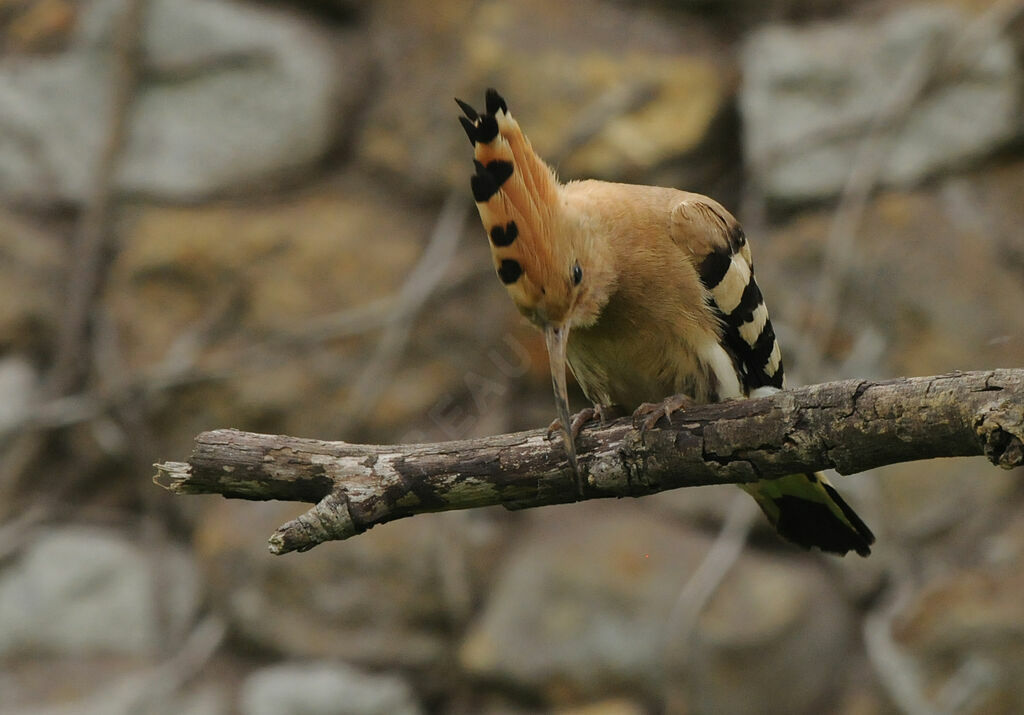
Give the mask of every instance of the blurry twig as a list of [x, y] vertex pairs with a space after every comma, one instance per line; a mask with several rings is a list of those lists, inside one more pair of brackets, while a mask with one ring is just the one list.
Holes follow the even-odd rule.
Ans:
[[[152, 585], [154, 618], [157, 628], [157, 643], [161, 653], [169, 652], [172, 647], [171, 620], [170, 616], [172, 609], [168, 601], [169, 585], [167, 581], [170, 570], [165, 568], [168, 541], [163, 519], [158, 516], [160, 508], [168, 508], [148, 492], [139, 490], [139, 496], [142, 506], [141, 545], [148, 553], [148, 576]], [[91, 424], [98, 436], [104, 434], [100, 430], [105, 423], [109, 425], [108, 431], [116, 436], [107, 439], [114, 451], [127, 452], [134, 473], [141, 470], [147, 459], [156, 450], [157, 440], [149, 424], [146, 403], [128, 392], [125, 397], [112, 403], [114, 420], [98, 421]], [[95, 353], [93, 363], [100, 383], [115, 383], [129, 372], [122, 356], [116, 324], [106, 311], [98, 311], [94, 324], [93, 346]], [[137, 481], [134, 486], [139, 489]]]
[[63, 394], [80, 383], [88, 369], [87, 355], [88, 325], [95, 300], [103, 281], [105, 252], [109, 235], [116, 176], [128, 129], [131, 110], [141, 73], [142, 25], [146, 0], [128, 0], [114, 34], [114, 54], [109, 122], [97, 164], [90, 182], [91, 192], [87, 197], [75, 234], [65, 312], [58, 333], [55, 363], [48, 381], [48, 392], [52, 395]]
[[468, 214], [468, 208], [463, 192], [456, 191], [449, 194], [444, 203], [422, 256], [404, 283], [389, 313], [384, 319], [384, 328], [373, 355], [367, 362], [364, 370], [354, 382], [342, 415], [343, 422], [338, 431], [345, 432], [362, 423], [373, 409], [388, 380], [400, 361], [413, 326], [413, 322], [427, 300], [446, 273], [464, 229]]
[[128, 400], [147, 402], [159, 394], [176, 387], [230, 376], [233, 371], [230, 367], [219, 371], [199, 370], [198, 363], [203, 351], [215, 338], [224, 317], [232, 311], [240, 293], [237, 286], [214, 302], [205, 315], [177, 337], [157, 364], [141, 372], [130, 371], [122, 364], [113, 344], [112, 325], [101, 322], [102, 345], [97, 346], [98, 354], [96, 360], [101, 379], [94, 389], [38, 402], [27, 409], [20, 419], [10, 421], [0, 433], [0, 439], [22, 432], [61, 428], [96, 419], [107, 414], [118, 405]]
[[960, 666], [947, 680], [935, 697], [940, 713], [954, 714], [977, 712], [975, 705], [984, 693], [984, 689], [993, 686], [998, 677], [997, 666], [986, 658], [970, 653]]
[[[74, 239], [65, 309], [58, 331], [55, 361], [44, 388], [44, 394], [51, 398], [62, 396], [81, 385], [88, 371], [88, 324], [105, 275], [104, 264], [111, 219], [116, 173], [128, 130], [130, 113], [140, 76], [142, 24], [146, 0], [128, 0], [114, 34], [114, 55], [111, 99], [106, 133], [90, 185], [92, 191], [85, 201]], [[0, 456], [0, 498], [13, 491], [25, 470], [33, 463], [45, 444], [45, 436], [29, 431], [14, 440]]]
[[880, 682], [898, 708], [907, 715], [936, 715], [935, 709], [924, 695], [924, 683], [916, 662], [902, 651], [892, 638], [892, 623], [910, 602], [913, 590], [905, 576], [887, 602], [867, 615], [864, 621], [863, 631], [868, 658]]
[[758, 513], [754, 503], [744, 494], [735, 494], [717, 536], [701, 562], [682, 587], [666, 623], [662, 665], [662, 689], [667, 702], [674, 706], [675, 693], [670, 689], [671, 683], [668, 679], [675, 670], [668, 667], [679, 657], [689, 660], [697, 656], [699, 641], [694, 638], [694, 632], [700, 615], [711, 601], [719, 587], [741, 556]]
[[[252, 344], [245, 350], [254, 352], [268, 349], [313, 344], [365, 334], [379, 329], [387, 323], [388, 317], [396, 311], [400, 296], [396, 294], [373, 300], [367, 303], [311, 318], [295, 327], [269, 336], [263, 340]], [[460, 287], [469, 280], [490, 272], [490, 265], [471, 265], [453, 266], [442, 285], [435, 286], [431, 296], [436, 296]]]
[[395, 294], [360, 305], [308, 320], [298, 328], [273, 338], [274, 343], [307, 343], [348, 337], [365, 333], [378, 328], [384, 323], [388, 315], [394, 311], [397, 298]]
[[181, 648], [152, 671], [143, 696], [130, 712], [168, 712], [168, 700], [186, 684], [198, 675], [221, 646], [227, 633], [227, 625], [221, 618], [211, 615], [198, 623], [188, 635]]
[[[743, 552], [750, 532], [759, 512], [746, 494], [734, 494], [727, 514], [714, 541], [702, 560], [681, 589], [665, 626], [666, 639], [663, 645], [662, 674], [662, 694], [670, 710], [682, 705], [674, 701], [678, 696], [671, 687], [673, 683], [669, 679], [675, 670], [669, 667], [677, 658], [682, 657], [689, 661], [699, 656], [700, 641], [694, 638], [694, 631], [701, 614], [711, 601], [719, 587], [736, 564]], [[698, 693], [696, 702], [701, 702], [699, 681], [694, 684]], [[693, 669], [693, 673], [699, 673], [701, 669]]]
[[27, 509], [0, 526], [0, 562], [21, 548], [33, 532], [33, 527], [45, 521], [50, 517], [51, 509], [49, 504], [38, 502], [30, 505]]
[[753, 503], [746, 495], [737, 493], [733, 497], [727, 513], [719, 532], [705, 557], [686, 582], [680, 592], [669, 616], [666, 627], [667, 649], [670, 645], [687, 643], [701, 613], [741, 554], [758, 512]]
[[898, 579], [890, 590], [891, 596], [865, 618], [863, 629], [868, 658], [880, 682], [896, 706], [907, 715], [953, 715], [971, 711], [970, 707], [984, 687], [991, 684], [995, 676], [992, 664], [975, 657], [968, 657], [946, 682], [935, 698], [928, 698], [926, 684], [917, 662], [897, 644], [893, 637], [893, 624], [902, 612], [910, 605], [915, 589], [905, 566], [895, 575]]
[[810, 303], [818, 316], [815, 325], [820, 340], [819, 349], [806, 352], [801, 361], [809, 375], [822, 375], [828, 343], [836, 327], [840, 313], [843, 278], [853, 256], [855, 238], [869, 198], [877, 183], [884, 163], [888, 156], [889, 132], [897, 121], [906, 116], [924, 91], [932, 75], [942, 48], [933, 44], [922, 49], [906, 67], [894, 83], [891, 95], [883, 102], [855, 156], [827, 235], [818, 284], [816, 299]]

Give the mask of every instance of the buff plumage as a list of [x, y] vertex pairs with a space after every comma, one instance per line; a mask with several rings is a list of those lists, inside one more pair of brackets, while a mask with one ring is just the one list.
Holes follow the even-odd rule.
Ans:
[[[602, 413], [615, 408], [631, 410], [679, 393], [698, 403], [757, 396], [784, 388], [782, 354], [761, 292], [755, 279], [750, 247], [739, 223], [724, 207], [708, 197], [675, 189], [589, 181], [560, 182], [551, 168], [537, 155], [503, 99], [494, 89], [487, 91], [484, 113], [457, 99], [465, 115], [459, 118], [473, 146], [475, 170], [470, 186], [489, 241], [496, 273], [520, 312], [545, 332], [558, 411], [570, 464], [579, 476], [565, 388], [565, 370], [568, 363], [587, 397]], [[752, 495], [781, 536], [806, 548], [817, 547], [830, 553], [868, 555], [875, 537], [820, 472], [742, 485]]]

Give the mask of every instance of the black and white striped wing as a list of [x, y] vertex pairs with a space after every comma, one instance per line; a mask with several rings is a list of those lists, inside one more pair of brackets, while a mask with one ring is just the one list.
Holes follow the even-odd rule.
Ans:
[[762, 387], [782, 389], [784, 381], [784, 372], [779, 345], [760, 290], [755, 280], [750, 250], [743, 231], [738, 223], [725, 209], [708, 199], [686, 199], [676, 208], [673, 222], [674, 228], [686, 228], [691, 238], [689, 246], [693, 254], [698, 276], [709, 295], [709, 307], [720, 321], [722, 345], [731, 357], [747, 395]]

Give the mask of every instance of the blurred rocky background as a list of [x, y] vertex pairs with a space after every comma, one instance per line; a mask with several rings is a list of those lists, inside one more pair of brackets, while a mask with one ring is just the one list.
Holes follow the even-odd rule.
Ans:
[[371, 442], [443, 440], [542, 426], [554, 414], [542, 342], [517, 315], [494, 275], [468, 191], [470, 155], [452, 96], [479, 103], [486, 86], [500, 87], [537, 148], [566, 178], [591, 177], [685, 188], [716, 196], [744, 221], [793, 381], [923, 374], [1024, 365], [1024, 1], [672, 0], [649, 4], [619, 0], [249, 0], [0, 0], [0, 714], [123, 714], [254, 715], [773, 713], [1024, 713], [1024, 477], [978, 459], [919, 462], [837, 480], [880, 538], [870, 559], [821, 557], [780, 543], [736, 489], [699, 488], [634, 501], [596, 502], [517, 513], [496, 509], [415, 517], [305, 554], [270, 557], [265, 538], [300, 505], [170, 497], [151, 483], [152, 462], [186, 458], [195, 432], [222, 427]]

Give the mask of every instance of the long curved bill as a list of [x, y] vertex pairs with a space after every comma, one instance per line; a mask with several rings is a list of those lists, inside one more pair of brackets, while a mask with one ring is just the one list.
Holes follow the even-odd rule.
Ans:
[[548, 325], [544, 330], [545, 339], [548, 353], [554, 394], [557, 411], [568, 460], [576, 478], [578, 487], [582, 490], [582, 486], [574, 442], [571, 432], [571, 425], [568, 401], [566, 377], [566, 367], [567, 363], [566, 352], [569, 333], [568, 325], [558, 326]]

